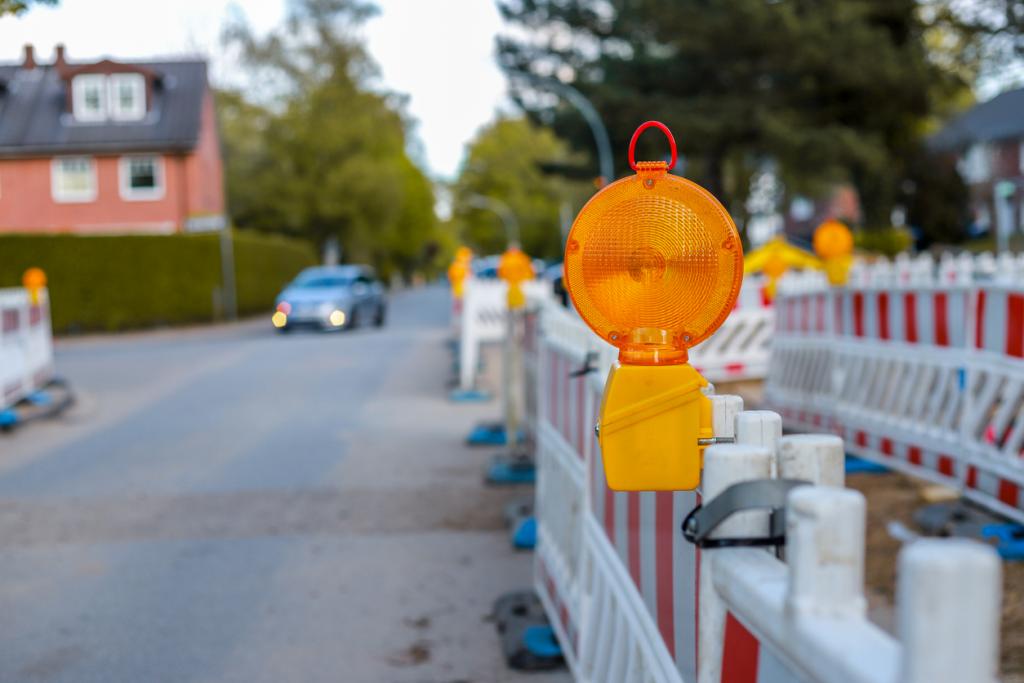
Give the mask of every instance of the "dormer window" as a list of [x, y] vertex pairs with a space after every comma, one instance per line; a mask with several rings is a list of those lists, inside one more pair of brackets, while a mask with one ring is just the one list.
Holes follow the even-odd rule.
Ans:
[[97, 74], [84, 74], [75, 77], [72, 82], [74, 114], [75, 118], [82, 121], [104, 121], [107, 117], [106, 76]]
[[144, 76], [136, 73], [121, 73], [112, 75], [94, 74], [81, 74], [73, 77], [72, 82], [73, 114], [77, 120], [85, 122], [94, 122], [110, 120], [119, 121], [135, 121], [144, 118], [146, 111], [146, 89]]
[[143, 119], [146, 111], [145, 100], [145, 78], [139, 74], [116, 74], [109, 77], [110, 110], [111, 118], [120, 121]]

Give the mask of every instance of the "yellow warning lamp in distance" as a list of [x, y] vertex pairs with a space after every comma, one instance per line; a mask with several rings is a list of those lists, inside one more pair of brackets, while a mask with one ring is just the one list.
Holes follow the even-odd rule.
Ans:
[[38, 305], [40, 301], [40, 291], [47, 286], [47, 278], [45, 273], [41, 268], [33, 267], [26, 270], [23, 275], [22, 282], [24, 288], [28, 290], [32, 305]]
[[529, 257], [516, 246], [510, 246], [501, 257], [498, 267], [498, 276], [508, 283], [507, 303], [509, 308], [514, 310], [524, 307], [526, 300], [522, 286], [523, 282], [533, 279], [534, 275], [533, 265]]
[[843, 286], [846, 282], [850, 266], [852, 264], [853, 238], [852, 233], [846, 225], [836, 220], [828, 220], [817, 227], [814, 232], [812, 242], [815, 253], [825, 262], [825, 272], [830, 284], [834, 286]]
[[[650, 120], [638, 128], [629, 144], [629, 162], [636, 174], [610, 184], [595, 195], [579, 213], [568, 236], [564, 268], [565, 283], [578, 312], [595, 333], [619, 349], [618, 362], [613, 365], [606, 384], [599, 421], [599, 437], [608, 485], [614, 490], [689, 490], [699, 486], [702, 451], [701, 440], [712, 438], [710, 401], [701, 391], [708, 383], [688, 362], [688, 349], [706, 339], [722, 324], [736, 303], [743, 277], [743, 249], [735, 225], [722, 204], [703, 188], [667, 171], [676, 165], [676, 144], [667, 126]], [[671, 162], [635, 162], [635, 145], [640, 134], [650, 126], [662, 130], [670, 142]]]
[[471, 265], [472, 256], [472, 252], [468, 247], [462, 246], [456, 250], [454, 259], [447, 271], [448, 278], [452, 288], [452, 292], [455, 299], [461, 299], [464, 293], [465, 281], [469, 274]]

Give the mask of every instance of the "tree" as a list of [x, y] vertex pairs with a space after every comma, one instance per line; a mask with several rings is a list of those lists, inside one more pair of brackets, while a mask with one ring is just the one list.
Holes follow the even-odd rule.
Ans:
[[[588, 132], [579, 117], [562, 105], [538, 98], [525, 74], [562, 78], [584, 93], [601, 113], [610, 130], [620, 170], [630, 134], [641, 121], [654, 118], [666, 122], [676, 133], [689, 175], [709, 188], [740, 216], [750, 173], [763, 159], [774, 159], [791, 190], [814, 193], [838, 181], [852, 181], [861, 195], [868, 224], [885, 225], [905, 171], [903, 160], [918, 146], [922, 120], [930, 113], [934, 84], [948, 76], [929, 58], [916, 0], [814, 0], [709, 2], [704, 0], [498, 0], [504, 17], [523, 30], [498, 41], [499, 61], [512, 79], [513, 96], [532, 118], [548, 122], [577, 149], [585, 149]], [[650, 158], [664, 157], [664, 141], [642, 140], [640, 152]]]
[[38, 4], [53, 5], [57, 4], [57, 0], [0, 0], [0, 17], [10, 14], [17, 15], [27, 10], [32, 3]]
[[237, 226], [304, 236], [319, 244], [336, 237], [346, 260], [372, 263], [386, 276], [395, 271], [410, 275], [430, 243], [436, 239], [437, 223], [433, 210], [433, 187], [406, 154], [406, 131], [409, 125], [402, 112], [402, 98], [370, 88], [369, 82], [376, 70], [361, 44], [348, 33], [374, 10], [360, 0], [295, 0], [283, 28], [262, 39], [255, 37], [244, 22], [236, 21], [225, 29], [225, 43], [237, 47], [250, 66], [250, 87], [219, 93], [219, 108], [225, 142], [229, 210]]
[[454, 221], [464, 240], [482, 253], [498, 253], [505, 249], [507, 240], [500, 216], [474, 205], [473, 196], [483, 196], [499, 200], [509, 207], [520, 225], [522, 246], [525, 252], [536, 257], [559, 258], [561, 254], [560, 207], [563, 201], [579, 200], [580, 184], [573, 184], [544, 172], [542, 164], [570, 161], [567, 146], [546, 129], [537, 127], [523, 119], [500, 118], [482, 129], [469, 146], [466, 159], [453, 189], [453, 213]]

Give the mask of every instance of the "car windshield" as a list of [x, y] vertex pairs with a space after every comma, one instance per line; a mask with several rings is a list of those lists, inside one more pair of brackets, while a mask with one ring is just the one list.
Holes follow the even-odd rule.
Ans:
[[350, 286], [354, 280], [350, 277], [336, 276], [315, 276], [307, 279], [296, 281], [293, 286], [299, 288], [336, 288]]

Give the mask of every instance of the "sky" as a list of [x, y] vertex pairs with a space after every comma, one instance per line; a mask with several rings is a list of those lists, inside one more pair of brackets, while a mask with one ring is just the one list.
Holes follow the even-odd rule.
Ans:
[[[506, 104], [504, 79], [494, 60], [494, 37], [503, 24], [492, 0], [375, 0], [381, 11], [363, 30], [369, 51], [380, 67], [383, 87], [409, 95], [408, 111], [418, 122], [415, 133], [423, 150], [423, 162], [434, 177], [449, 179], [455, 176], [467, 141]], [[231, 65], [218, 60], [220, 28], [230, 11], [242, 10], [256, 32], [265, 32], [284, 19], [285, 0], [60, 0], [58, 7], [35, 6], [21, 16], [0, 18], [0, 62], [19, 61], [24, 43], [35, 44], [37, 61], [51, 62], [55, 44], [64, 43], [71, 62], [107, 56], [127, 60], [146, 58], [202, 54], [210, 58], [213, 82], [227, 78]]]

